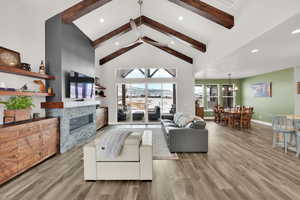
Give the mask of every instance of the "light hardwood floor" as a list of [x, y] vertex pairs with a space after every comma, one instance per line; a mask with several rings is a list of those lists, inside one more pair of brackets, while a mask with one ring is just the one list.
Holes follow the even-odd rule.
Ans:
[[252, 129], [247, 131], [239, 131], [220, 126], [212, 122], [208, 122], [209, 134], [209, 154], [179, 154], [180, 160], [154, 161], [154, 182], [124, 181], [107, 181], [83, 182], [82, 148], [78, 147], [62, 155], [55, 156], [6, 184], [0, 188], [0, 199], [7, 200], [12, 199], [19, 200], [23, 199], [38, 200], [46, 199], [57, 200], [86, 199], [93, 200], [97, 199], [104, 200], [117, 200], [121, 199], [132, 200], [138, 199], [143, 200], [151, 199], [156, 200], [184, 200], [188, 199], [219, 200], [245, 200], [249, 199], [258, 200], [262, 199], [279, 200], [295, 200], [300, 199], [300, 159], [296, 158], [294, 153], [285, 154], [281, 148], [272, 149], [271, 145], [272, 139], [271, 128], [259, 125], [253, 125]]

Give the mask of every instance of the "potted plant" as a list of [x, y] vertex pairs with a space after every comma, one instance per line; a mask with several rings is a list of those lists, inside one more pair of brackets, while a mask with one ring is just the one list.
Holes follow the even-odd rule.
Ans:
[[18, 96], [17, 97], [13, 97], [9, 98], [9, 100], [5, 102], [6, 101], [0, 101], [0, 104], [4, 104], [6, 106], [6, 110], [4, 110], [4, 123], [15, 122], [20, 121], [27, 120], [31, 118], [31, 108], [35, 106], [34, 105], [32, 102], [32, 97]]

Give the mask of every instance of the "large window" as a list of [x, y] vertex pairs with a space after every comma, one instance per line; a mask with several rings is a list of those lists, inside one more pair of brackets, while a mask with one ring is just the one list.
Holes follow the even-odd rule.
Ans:
[[176, 84], [174, 83], [176, 75], [176, 68], [134, 68], [132, 69], [118, 69], [117, 72], [117, 92], [118, 106], [117, 112], [118, 122], [159, 122], [162, 115], [172, 114], [176, 112]]
[[146, 78], [146, 73], [145, 69], [141, 68], [137, 69], [122, 69], [118, 71], [119, 77], [122, 79], [139, 79]]
[[223, 85], [222, 88], [222, 95], [223, 107], [226, 108], [232, 108], [234, 105], [234, 98], [233, 85]]
[[194, 89], [195, 99], [200, 107], [204, 107], [204, 85], [196, 85]]
[[139, 121], [144, 122], [145, 120], [145, 112], [146, 98], [145, 100], [146, 85], [143, 83], [138, 83], [134, 84], [118, 84], [118, 93], [117, 91], [118, 97], [117, 95], [118, 101], [118, 121], [120, 122], [133, 121]]
[[176, 76], [176, 69], [174, 68], [166, 69], [168, 68], [150, 68], [146, 69], [142, 68], [136, 68], [134, 69], [120, 69], [117, 71], [119, 80], [120, 79], [143, 79], [147, 78], [152, 79], [156, 78], [157, 79], [166, 79], [175, 78]]
[[155, 107], [159, 106], [160, 108], [160, 112], [163, 114], [170, 113], [172, 112], [172, 108], [175, 106], [176, 102], [176, 98], [175, 94], [176, 90], [176, 85], [172, 83], [149, 83], [148, 86], [148, 108], [150, 111], [155, 109]]
[[148, 118], [148, 121], [155, 122], [159, 122], [162, 114], [170, 114], [176, 112], [176, 85], [173, 83], [130, 83], [122, 84], [122, 83], [117, 85], [118, 111], [117, 115], [118, 117], [118, 122], [145, 122]]
[[176, 69], [172, 69], [158, 68], [150, 68], [148, 72], [148, 78], [172, 78], [176, 77]]
[[207, 104], [206, 107], [207, 110], [213, 110], [216, 105], [217, 107], [219, 100], [218, 89], [218, 85], [206, 85]]
[[197, 102], [200, 107], [204, 107], [206, 111], [212, 111], [216, 105], [221, 105], [225, 108], [233, 108], [235, 105], [235, 96], [234, 85], [232, 84], [206, 84], [208, 85], [197, 84], [194, 88], [194, 93], [196, 102]]

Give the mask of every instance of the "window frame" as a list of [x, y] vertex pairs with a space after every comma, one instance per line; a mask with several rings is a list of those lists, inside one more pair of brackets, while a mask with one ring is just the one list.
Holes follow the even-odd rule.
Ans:
[[223, 95], [223, 87], [226, 86], [232, 86], [230, 87], [234, 88], [234, 84], [223, 84], [221, 85], [222, 89], [222, 98], [221, 96], [222, 100], [222, 104], [224, 108], [229, 108], [231, 107], [225, 107], [224, 104], [224, 100], [225, 98], [229, 99], [227, 98], [232, 98], [232, 104], [231, 108], [234, 107], [235, 105], [235, 95], [236, 97], [234, 89], [232, 92], [232, 96], [227, 96]]
[[[201, 99], [202, 105], [199, 106], [204, 107], [205, 107], [205, 101], [204, 103], [205, 93], [205, 84], [196, 84], [194, 87], [194, 91], [195, 101], [198, 101], [198, 99]], [[202, 90], [202, 95], [199, 95], [199, 98], [196, 94], [196, 90], [195, 92], [196, 87], [202, 87], [203, 91]]]
[[[220, 97], [219, 84], [205, 84], [205, 100], [206, 98], [205, 104], [206, 104], [205, 106], [205, 110], [208, 111], [213, 111], [213, 108], [208, 108], [208, 99], [213, 98], [217, 98], [217, 105], [219, 105], [220, 101]], [[217, 96], [213, 96], [209, 95], [207, 90], [208, 88], [208, 86], [216, 86], [217, 88]]]

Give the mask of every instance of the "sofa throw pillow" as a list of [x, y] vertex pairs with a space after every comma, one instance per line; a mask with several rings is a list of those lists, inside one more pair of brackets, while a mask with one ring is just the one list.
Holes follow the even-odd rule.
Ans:
[[176, 123], [178, 127], [182, 127], [181, 128], [186, 126], [186, 125], [192, 121], [193, 121], [193, 117], [189, 116], [183, 116], [185, 115], [181, 116], [178, 120], [177, 123]]
[[177, 112], [176, 114], [175, 112], [174, 119], [174, 123], [177, 123], [178, 119], [182, 116], [183, 116], [183, 113], [179, 112]]
[[195, 120], [191, 123], [190, 128], [199, 129], [205, 129], [206, 125], [206, 122], [203, 120]]
[[185, 127], [186, 128], [192, 128], [192, 126], [193, 122], [189, 122]]

